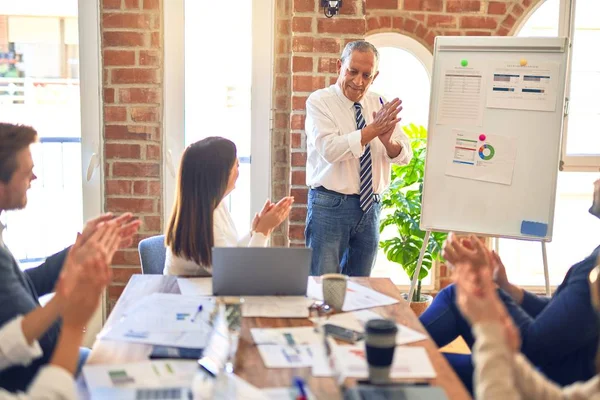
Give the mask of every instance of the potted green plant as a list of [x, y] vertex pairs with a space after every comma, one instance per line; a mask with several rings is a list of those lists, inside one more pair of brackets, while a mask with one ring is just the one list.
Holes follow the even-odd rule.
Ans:
[[[427, 129], [422, 126], [411, 124], [402, 128], [410, 140], [414, 158], [405, 166], [393, 165], [390, 188], [382, 197], [382, 210], [392, 210], [387, 213], [383, 211], [384, 216], [380, 225], [380, 233], [388, 226], [394, 226], [397, 232], [396, 236], [380, 241], [380, 246], [390, 261], [400, 264], [412, 282], [417, 265], [419, 256], [426, 233], [420, 229], [421, 206], [426, 150]], [[418, 315], [424, 311], [431, 302], [432, 296], [421, 294], [421, 281], [428, 275], [435, 260], [441, 259], [441, 250], [447, 235], [446, 233], [432, 232], [429, 239], [411, 302], [411, 306]], [[405, 299], [409, 296], [404, 294]]]

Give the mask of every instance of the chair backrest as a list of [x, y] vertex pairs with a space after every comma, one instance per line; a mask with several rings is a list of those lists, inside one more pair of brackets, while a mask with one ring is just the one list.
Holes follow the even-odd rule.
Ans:
[[140, 240], [138, 248], [141, 262], [142, 272], [144, 274], [162, 274], [165, 263], [165, 255], [166, 249], [164, 244], [165, 236], [163, 235], [159, 235]]

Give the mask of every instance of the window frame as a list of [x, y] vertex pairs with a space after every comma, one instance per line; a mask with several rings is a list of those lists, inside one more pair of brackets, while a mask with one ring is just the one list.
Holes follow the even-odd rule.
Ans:
[[[259, 15], [272, 23], [252, 23], [253, 44], [252, 51], [251, 114], [251, 182], [252, 190], [250, 202], [250, 215], [260, 211], [266, 198], [271, 198], [271, 152], [273, 117], [272, 108], [274, 65], [274, 40], [275, 0], [253, 0], [252, 9], [253, 15]], [[170, 105], [164, 109], [163, 129], [164, 135], [163, 158], [164, 162], [163, 169], [164, 178], [163, 191], [164, 206], [162, 211], [166, 222], [170, 215], [175, 195], [178, 164], [185, 147], [185, 35], [184, 0], [170, 0], [164, 3], [164, 104]]]
[[[433, 65], [433, 55], [428, 48], [416, 40], [403, 34], [394, 32], [385, 32], [368, 35], [365, 39], [377, 48], [384, 47], [392, 47], [406, 51], [413, 55], [423, 66], [427, 72], [431, 84]], [[437, 272], [440, 265], [440, 261], [435, 261], [432, 266], [429, 272], [429, 276], [431, 279], [430, 283], [422, 286], [422, 290], [429, 291], [435, 291], [437, 287]], [[396, 285], [400, 290], [408, 292], [410, 288], [410, 284], [400, 284]]]

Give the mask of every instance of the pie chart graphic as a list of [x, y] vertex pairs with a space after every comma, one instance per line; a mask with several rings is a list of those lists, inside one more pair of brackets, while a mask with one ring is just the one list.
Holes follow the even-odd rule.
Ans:
[[479, 152], [479, 157], [483, 160], [487, 161], [491, 160], [494, 156], [495, 155], [495, 151], [494, 147], [488, 144], [483, 144], [479, 149], [478, 154]]

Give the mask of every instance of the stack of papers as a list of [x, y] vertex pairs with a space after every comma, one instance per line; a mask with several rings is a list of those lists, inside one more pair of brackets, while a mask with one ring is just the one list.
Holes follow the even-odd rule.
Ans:
[[100, 332], [98, 339], [132, 342], [157, 345], [192, 348], [203, 349], [213, 328], [209, 325], [210, 316], [215, 306], [213, 298], [161, 293], [155, 293], [140, 300], [127, 310], [123, 318], [106, 331]]
[[90, 391], [97, 388], [148, 388], [171, 387], [190, 387], [195, 374], [198, 370], [197, 362], [193, 361], [187, 361], [170, 360], [166, 361], [149, 361], [137, 363], [125, 364], [95, 365], [85, 365], [83, 368], [83, 374]]
[[[372, 319], [381, 319], [383, 317], [376, 313], [368, 310], [362, 310], [349, 313], [337, 314], [330, 317], [324, 321], [324, 324], [332, 324], [360, 332], [364, 332], [364, 328], [367, 322]], [[396, 338], [396, 344], [401, 345], [415, 342], [427, 339], [427, 335], [423, 334], [401, 324], [397, 324], [398, 330]]]
[[[392, 378], [411, 378], [415, 379], [424, 378], [435, 378], [436, 374], [425, 349], [421, 347], [411, 347], [399, 346], [395, 348], [394, 357], [390, 374]], [[368, 365], [365, 352], [364, 344], [358, 345], [337, 345], [332, 349], [335, 360], [335, 364], [341, 367], [339, 374], [344, 378], [357, 378], [361, 379], [368, 378]], [[334, 376], [333, 371], [331, 370], [329, 361], [326, 355], [324, 347], [315, 346], [313, 350], [313, 358], [314, 362], [312, 372], [313, 376], [318, 377], [329, 377]]]
[[[342, 307], [342, 311], [351, 311], [376, 307], [390, 305], [398, 303], [400, 301], [393, 298], [366, 287], [360, 285], [354, 282], [348, 281], [344, 303]], [[323, 300], [322, 284], [317, 282], [311, 277], [309, 276], [307, 292], [307, 296], [317, 300]]]
[[314, 345], [297, 345], [293, 346], [283, 345], [258, 345], [257, 347], [266, 368], [292, 368], [309, 367], [313, 365], [314, 351], [313, 352]]

